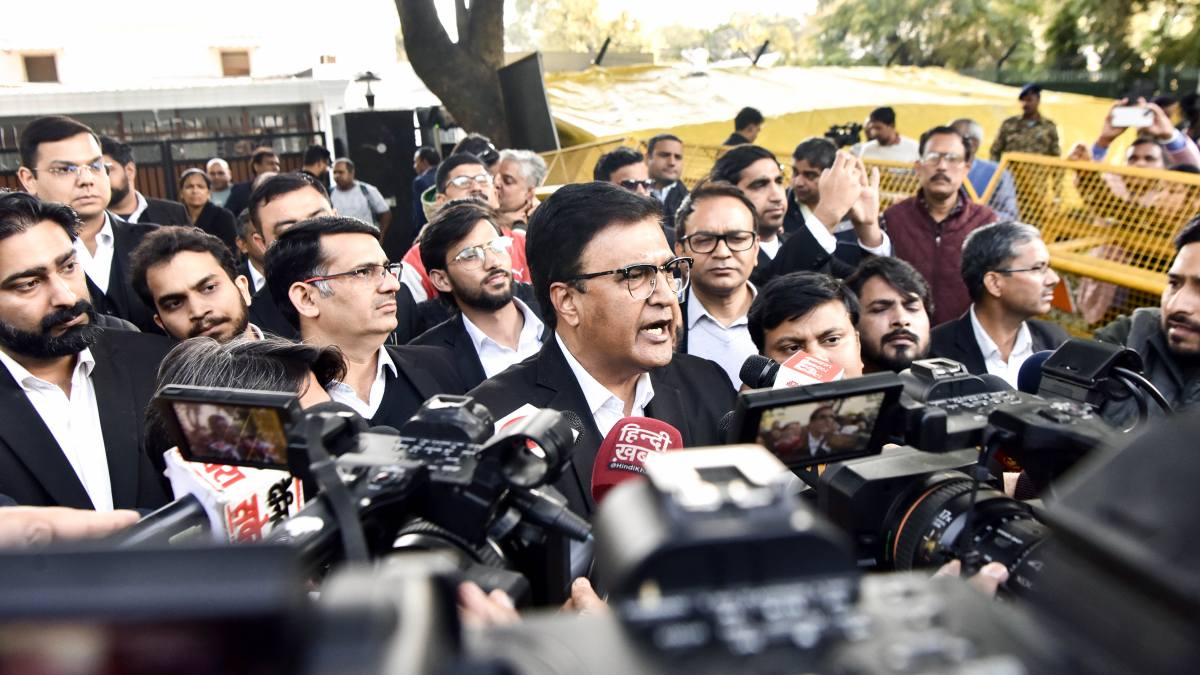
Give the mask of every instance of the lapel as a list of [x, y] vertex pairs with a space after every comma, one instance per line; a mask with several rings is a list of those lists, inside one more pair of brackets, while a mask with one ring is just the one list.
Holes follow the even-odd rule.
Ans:
[[[573, 448], [571, 465], [560, 480], [560, 484], [573, 478], [573, 487], [578, 490], [589, 517], [596, 507], [591, 495], [592, 465], [602, 439], [581, 389], [558, 346], [557, 341], [551, 333], [546, 339], [537, 362], [537, 385], [549, 395], [549, 400], [539, 407], [563, 411], [567, 410], [578, 411], [585, 430]], [[540, 394], [534, 400], [541, 400]]]
[[[678, 332], [676, 348], [676, 353], [688, 353], [688, 332], [689, 328], [688, 311], [688, 302], [691, 296], [690, 288], [684, 295], [684, 298], [679, 302], [682, 319], [682, 324]], [[657, 383], [655, 392], [657, 392]]]
[[94, 506], [65, 455], [34, 407], [6, 367], [0, 366], [0, 437], [9, 449], [25, 466], [57, 505], [92, 510]]
[[131, 299], [127, 297], [125, 292], [126, 280], [126, 272], [129, 268], [129, 256], [132, 246], [127, 223], [118, 217], [112, 216], [112, 223], [114, 242], [114, 249], [109, 282], [108, 295], [119, 309], [122, 316], [131, 316]]
[[464, 384], [469, 384], [468, 388], [472, 388], [487, 379], [482, 363], [463, 322], [463, 316], [460, 312], [449, 326], [449, 330], [444, 341], [449, 347], [454, 356], [456, 366], [463, 372]]
[[959, 351], [960, 360], [967, 368], [970, 373], [977, 374], [987, 373], [987, 369], [982, 352], [975, 338], [969, 311], [956, 321], [955, 344]]
[[654, 395], [646, 410], [646, 416], [669, 424], [677, 429], [680, 433], [685, 446], [690, 444], [692, 437], [688, 423], [688, 418], [682, 397], [678, 388], [673, 385], [667, 376], [672, 364], [651, 371], [650, 376], [653, 387]]
[[96, 363], [91, 376], [96, 397], [110, 477], [114, 505], [119, 508], [123, 505], [133, 505], [137, 503], [138, 489], [137, 481], [141, 448], [139, 433], [140, 424], [144, 411], [136, 409], [134, 392], [128, 369], [119, 367], [123, 359], [108, 341], [106, 332], [92, 348]]
[[416, 389], [422, 400], [426, 400], [437, 394], [445, 393], [445, 387], [440, 386], [427, 368], [417, 364], [397, 346], [386, 345], [387, 352], [396, 366], [398, 376], [407, 378]]

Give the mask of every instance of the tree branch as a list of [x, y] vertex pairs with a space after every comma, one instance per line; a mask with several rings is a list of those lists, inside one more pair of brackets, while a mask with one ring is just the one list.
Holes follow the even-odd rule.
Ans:
[[498, 69], [504, 66], [504, 21], [503, 16], [504, 0], [472, 0], [467, 33], [468, 38], [465, 44], [472, 54], [494, 69]]

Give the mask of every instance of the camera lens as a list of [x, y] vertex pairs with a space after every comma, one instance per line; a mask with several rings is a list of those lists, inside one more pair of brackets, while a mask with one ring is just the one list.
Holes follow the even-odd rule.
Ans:
[[1022, 564], [1049, 532], [1035, 517], [1028, 506], [986, 486], [981, 486], [976, 496], [971, 531], [965, 532], [974, 482], [959, 471], [934, 475], [912, 501], [895, 510], [899, 515], [890, 539], [893, 564], [899, 571], [939, 565], [951, 558], [957, 550], [970, 550], [976, 552], [981, 563], [1000, 562], [1013, 572], [1019, 568], [1030, 573], [1019, 575], [1021, 588], [1012, 591], [1027, 590], [1036, 575], [1034, 570], [1025, 570]]

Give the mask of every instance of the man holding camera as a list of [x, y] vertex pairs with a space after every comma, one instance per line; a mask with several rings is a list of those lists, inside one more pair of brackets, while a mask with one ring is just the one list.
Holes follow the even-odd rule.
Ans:
[[[1119, 318], [1095, 333], [1095, 339], [1120, 345], [1136, 350], [1143, 358], [1144, 374], [1176, 410], [1195, 405], [1200, 399], [1200, 216], [1192, 219], [1175, 240], [1176, 256], [1168, 272], [1167, 286], [1162, 295], [1160, 308], [1139, 308], [1129, 315]], [[1109, 422], [1124, 426], [1137, 415], [1136, 401], [1130, 399], [1109, 402], [1102, 412]], [[1157, 407], [1152, 405], [1149, 411], [1157, 415]]]

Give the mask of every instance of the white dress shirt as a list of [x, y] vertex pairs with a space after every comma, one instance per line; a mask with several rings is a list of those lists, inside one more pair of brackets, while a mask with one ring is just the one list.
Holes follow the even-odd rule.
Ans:
[[656, 188], [650, 190], [650, 195], [665, 204], [667, 197], [676, 185], [676, 181], [673, 181], [660, 190]]
[[[837, 249], [838, 239], [815, 215], [811, 209], [805, 204], [800, 204], [799, 208], [806, 227], [817, 242], [826, 252], [832, 255]], [[887, 257], [892, 255], [892, 249], [890, 239], [886, 231], [882, 231], [882, 242], [877, 246], [872, 247], [865, 245], [859, 238], [858, 245], [864, 250], [874, 255]]]
[[125, 220], [131, 223], [138, 223], [142, 215], [148, 206], [148, 200], [139, 192], [135, 190], [136, 208]]
[[[712, 316], [695, 295], [691, 287], [688, 291], [686, 319], [688, 328], [687, 353], [708, 359], [720, 365], [736, 390], [741, 387], [740, 370], [747, 357], [759, 353], [749, 334], [747, 316], [743, 315], [726, 326]], [[747, 282], [753, 297], [757, 290]]]
[[353, 387], [336, 380], [331, 381], [326, 389], [332, 400], [350, 407], [365, 419], [370, 420], [376, 413], [382, 401], [386, 386], [386, 369], [391, 371], [393, 377], [398, 375], [397, 369], [385, 347], [380, 347], [377, 360], [377, 370], [375, 379], [372, 384], [367, 402], [361, 401]]
[[979, 322], [972, 303], [969, 313], [975, 339], [983, 355], [986, 368], [988, 373], [1001, 377], [1009, 383], [1013, 388], [1017, 390], [1018, 377], [1021, 366], [1033, 353], [1031, 335], [1027, 323], [1023, 322], [1017, 334], [1013, 348], [1006, 363], [1001, 357], [999, 348]]
[[104, 217], [104, 224], [96, 236], [96, 251], [94, 255], [87, 249], [82, 237], [77, 237], [73, 243], [77, 259], [83, 267], [87, 276], [102, 292], [107, 293], [110, 280], [112, 264], [115, 248], [114, 233], [109, 213], [105, 212]]
[[112, 511], [114, 507], [107, 459], [95, 390], [90, 376], [96, 361], [88, 348], [78, 354], [71, 378], [70, 397], [57, 385], [37, 377], [4, 352], [0, 350], [0, 360], [24, 392], [72, 467], [97, 511]]
[[[563, 355], [580, 386], [592, 416], [601, 436], [606, 436], [615, 424], [626, 416], [624, 412], [625, 403], [592, 376], [575, 358], [556, 332], [554, 336]], [[653, 387], [648, 373], [641, 373], [636, 384], [633, 404], [629, 416], [645, 416], [645, 409], [651, 401], [654, 395]]]
[[524, 317], [524, 323], [518, 339], [518, 344], [515, 350], [500, 344], [487, 335], [468, 318], [466, 314], [462, 314], [464, 326], [480, 359], [486, 377], [491, 377], [535, 354], [540, 350], [543, 323], [522, 300], [514, 297], [513, 301]]
[[251, 285], [251, 293], [252, 295], [258, 292], [265, 284], [266, 280], [263, 274], [259, 273], [252, 262], [247, 263]]

